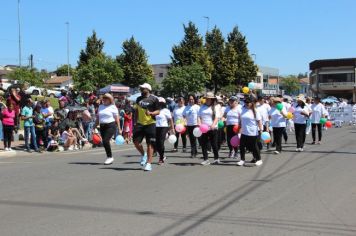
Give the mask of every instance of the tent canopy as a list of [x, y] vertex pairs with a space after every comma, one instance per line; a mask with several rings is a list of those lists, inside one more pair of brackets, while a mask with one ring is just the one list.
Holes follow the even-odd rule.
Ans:
[[130, 88], [124, 85], [117, 83], [119, 84], [112, 84], [100, 89], [99, 92], [100, 94], [111, 93], [129, 93]]

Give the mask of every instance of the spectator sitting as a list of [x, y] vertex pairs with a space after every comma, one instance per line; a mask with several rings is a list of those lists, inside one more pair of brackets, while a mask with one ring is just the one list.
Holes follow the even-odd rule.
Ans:
[[71, 128], [67, 125], [65, 128], [65, 129], [62, 134], [61, 138], [64, 144], [64, 148], [67, 150], [76, 150], [78, 149], [77, 145], [76, 147], [77, 139], [75, 135], [73, 133]]

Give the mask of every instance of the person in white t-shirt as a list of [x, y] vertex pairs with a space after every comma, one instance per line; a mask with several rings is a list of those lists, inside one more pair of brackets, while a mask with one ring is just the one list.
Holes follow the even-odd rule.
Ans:
[[303, 150], [306, 137], [306, 134], [307, 120], [309, 117], [309, 111], [310, 111], [307, 105], [304, 96], [299, 95], [297, 98], [297, 104], [295, 108], [293, 122], [294, 120], [295, 134], [297, 143], [297, 147], [296, 151], [298, 152], [302, 152]]
[[[257, 111], [261, 114], [262, 120], [263, 130], [264, 132], [268, 132], [271, 134], [270, 130], [269, 129], [270, 123], [269, 116], [269, 112], [271, 109], [271, 108], [270, 104], [267, 103], [263, 97], [259, 96], [257, 100], [256, 107]], [[267, 151], [269, 148], [270, 143], [267, 143]], [[262, 146], [262, 144], [259, 145]]]
[[213, 150], [214, 156], [214, 160], [213, 164], [220, 164], [218, 149], [218, 122], [219, 114], [217, 114], [216, 99], [214, 94], [209, 91], [206, 95], [205, 100], [206, 100], [205, 104], [201, 106], [198, 115], [198, 125], [203, 124], [209, 126], [209, 131], [201, 135], [201, 142], [204, 162], [200, 163], [205, 166], [210, 164], [208, 157], [208, 148], [209, 140]]
[[270, 123], [270, 125], [273, 129], [273, 134], [274, 142], [276, 146], [276, 150], [274, 153], [279, 155], [282, 151], [282, 139], [283, 133], [286, 128], [286, 123], [287, 111], [285, 107], [284, 107], [280, 110], [279, 110], [275, 107], [279, 104], [283, 104], [280, 97], [276, 97], [272, 99], [273, 102], [272, 107], [269, 113]]
[[315, 99], [314, 97], [314, 102], [311, 107], [311, 114], [310, 119], [312, 127], [312, 136], [313, 140], [312, 144], [315, 144], [316, 142], [316, 128], [318, 128], [318, 144], [321, 144], [322, 136], [322, 125], [320, 124], [320, 120], [321, 118], [325, 118], [327, 115], [327, 111], [322, 103], [320, 103], [320, 98], [316, 97]]
[[[173, 116], [174, 122], [176, 125], [178, 120], [179, 121], [183, 122], [184, 120], [183, 113], [185, 109], [185, 101], [183, 97], [181, 97], [177, 99], [177, 105], [175, 108], [173, 112]], [[179, 138], [180, 136], [182, 141], [183, 147], [183, 152], [186, 152], [186, 146], [187, 140], [186, 135], [187, 134], [183, 133], [176, 132], [177, 141], [176, 142], [174, 145], [173, 153], [178, 151]]]
[[[288, 98], [283, 98], [283, 102], [282, 103], [288, 113], [292, 105], [290, 104], [292, 103], [290, 103]], [[288, 141], [288, 139], [287, 126], [283, 131], [283, 136], [285, 143], [286, 145]], [[288, 127], [288, 120], [286, 120], [286, 123]]]
[[97, 116], [96, 122], [93, 128], [94, 130], [100, 123], [100, 133], [102, 137], [102, 141], [107, 157], [106, 161], [104, 163], [105, 165], [109, 165], [113, 163], [114, 159], [112, 153], [110, 143], [111, 137], [112, 139], [118, 128], [120, 134], [122, 134], [120, 123], [120, 117], [118, 109], [114, 103], [114, 99], [112, 95], [107, 93], [102, 96], [102, 104], [99, 106]]
[[164, 98], [160, 97], [158, 98], [160, 110], [160, 114], [155, 116], [156, 120], [156, 149], [159, 155], [159, 163], [157, 164], [161, 165], [165, 163], [164, 162], [166, 158], [164, 154], [165, 154], [165, 148], [164, 143], [166, 139], [166, 136], [169, 131], [170, 128], [171, 130], [171, 134], [175, 134], [174, 127], [174, 125], [171, 113], [169, 109], [167, 109], [166, 101]]
[[238, 157], [238, 148], [236, 147], [232, 147], [231, 143], [231, 139], [238, 133], [235, 133], [234, 128], [236, 126], [238, 127], [240, 119], [241, 111], [242, 113], [241, 107], [238, 103], [239, 99], [235, 96], [231, 96], [229, 100], [229, 105], [226, 109], [224, 113], [224, 115], [226, 126], [227, 138], [227, 142], [229, 149], [229, 158], [232, 158], [237, 159]]
[[240, 153], [241, 159], [237, 164], [239, 166], [243, 166], [245, 163], [245, 156], [246, 148], [251, 151], [253, 155], [253, 160], [250, 162], [258, 166], [263, 164], [260, 154], [260, 149], [258, 145], [260, 132], [263, 130], [262, 119], [261, 114], [257, 111], [255, 103], [256, 101], [254, 97], [248, 97], [244, 100], [245, 104], [242, 110], [240, 118], [240, 122], [239, 127], [241, 127]]
[[200, 107], [196, 104], [197, 100], [195, 96], [193, 95], [189, 95], [188, 98], [188, 104], [185, 108], [183, 112], [183, 115], [185, 119], [187, 126], [187, 130], [189, 137], [191, 148], [191, 158], [195, 158], [197, 155], [197, 138], [194, 136], [193, 131], [197, 126], [198, 128], [198, 115]]

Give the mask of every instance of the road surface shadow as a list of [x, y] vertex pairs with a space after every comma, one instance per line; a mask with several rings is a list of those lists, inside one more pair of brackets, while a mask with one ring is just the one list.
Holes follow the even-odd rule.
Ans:
[[67, 164], [78, 165], [103, 165], [103, 163], [93, 162], [71, 162]]
[[102, 167], [104, 168], [99, 168], [105, 170], [109, 170], [124, 171], [142, 171], [142, 168], [128, 168], [112, 167]]
[[170, 165], [181, 166], [201, 166], [201, 164], [199, 163], [169, 163]]

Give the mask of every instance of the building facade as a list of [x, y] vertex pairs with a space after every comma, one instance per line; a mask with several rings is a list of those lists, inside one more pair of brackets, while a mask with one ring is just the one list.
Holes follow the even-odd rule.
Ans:
[[344, 98], [356, 102], [356, 83], [355, 79], [356, 67], [356, 58], [344, 58], [342, 59], [336, 59], [316, 60], [310, 63], [309, 65], [311, 73], [310, 74], [310, 79], [311, 89], [314, 95], [320, 97], [334, 96], [338, 98]]
[[156, 82], [160, 87], [164, 79], [167, 75], [170, 64], [153, 64], [152, 67], [153, 69], [155, 82]]
[[282, 92], [279, 88], [279, 69], [275, 68], [268, 67], [258, 66], [259, 69], [257, 75], [256, 81], [258, 85], [259, 86], [255, 88], [257, 89], [261, 89], [262, 96], [263, 95], [272, 96], [281, 94]]

